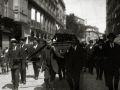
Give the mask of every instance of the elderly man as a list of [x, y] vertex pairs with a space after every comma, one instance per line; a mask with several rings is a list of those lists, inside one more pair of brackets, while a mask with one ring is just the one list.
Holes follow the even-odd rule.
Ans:
[[[42, 55], [40, 63], [40, 66], [39, 67], [43, 66], [42, 67], [42, 71], [45, 71], [45, 79], [44, 80], [46, 85], [46, 89], [48, 89], [50, 86], [50, 84], [51, 82], [51, 84], [54, 83], [55, 79], [56, 72], [57, 74], [58, 72], [58, 66], [57, 62], [58, 58], [63, 58], [62, 55], [61, 57], [59, 53], [58, 53], [56, 48], [52, 45], [52, 40], [48, 40], [47, 43], [47, 47], [41, 52], [43, 52]], [[49, 78], [50, 80], [50, 83], [49, 82]]]
[[17, 43], [16, 39], [11, 39], [12, 46], [10, 50], [9, 51], [9, 56], [10, 60], [9, 65], [11, 69], [12, 80], [13, 84], [15, 90], [18, 90], [19, 82], [19, 75], [21, 64], [21, 57], [19, 45], [18, 47], [17, 44], [15, 43]]
[[[105, 77], [106, 85], [108, 86], [109, 90], [118, 90], [119, 76], [120, 62], [120, 53], [119, 55], [120, 51], [120, 46], [118, 44], [114, 43], [114, 39], [117, 37], [112, 33], [110, 33], [107, 37], [109, 40], [106, 44], [104, 48], [105, 63], [104, 72], [105, 70]], [[113, 85], [113, 81], [114, 79], [114, 83]]]

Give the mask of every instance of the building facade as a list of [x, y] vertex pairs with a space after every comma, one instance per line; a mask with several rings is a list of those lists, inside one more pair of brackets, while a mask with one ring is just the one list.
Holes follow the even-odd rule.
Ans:
[[91, 26], [86, 26], [86, 30], [85, 35], [86, 39], [86, 43], [89, 43], [90, 39], [91, 41], [92, 39], [95, 44], [96, 40], [98, 40], [100, 36], [100, 34], [97, 27]]
[[120, 29], [119, 31], [120, 25], [120, 0], [106, 0], [106, 11], [107, 11], [106, 15], [107, 13], [106, 17], [107, 15], [106, 20], [106, 26], [107, 24], [106, 28], [107, 26], [106, 30], [106, 34], [113, 33], [117, 35], [120, 34]]
[[[35, 36], [36, 37], [41, 38], [46, 40], [52, 38], [52, 37], [56, 32], [58, 28], [65, 28], [65, 22], [64, 24], [65, 18], [65, 5], [63, 1], [64, 0], [0, 0], [0, 24], [1, 28], [4, 27], [4, 30], [1, 29], [0, 31], [1, 37], [2, 37], [0, 44], [0, 47], [4, 48], [6, 48], [2, 45], [9, 42], [10, 38], [15, 37], [18, 41], [20, 37], [26, 37], [26, 42], [27, 44], [31, 42]], [[7, 29], [9, 32], [7, 32], [9, 35], [7, 35], [7, 33], [5, 38], [5, 36], [4, 33]], [[8, 41], [6, 41], [6, 37]], [[8, 36], [9, 36], [9, 40], [8, 37]], [[8, 44], [7, 46], [9, 46]], [[3, 40], [2, 39], [5, 39]]]
[[77, 24], [78, 24], [79, 34], [80, 37], [78, 37], [81, 42], [84, 42], [85, 40], [85, 29], [86, 31], [85, 26], [85, 20], [79, 17], [75, 16], [74, 17]]

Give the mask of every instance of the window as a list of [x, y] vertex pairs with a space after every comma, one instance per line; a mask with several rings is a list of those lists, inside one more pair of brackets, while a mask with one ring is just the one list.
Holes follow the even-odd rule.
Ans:
[[35, 9], [32, 8], [31, 11], [31, 19], [34, 20], [35, 20]]
[[40, 12], [37, 12], [37, 22], [41, 23], [40, 22]]

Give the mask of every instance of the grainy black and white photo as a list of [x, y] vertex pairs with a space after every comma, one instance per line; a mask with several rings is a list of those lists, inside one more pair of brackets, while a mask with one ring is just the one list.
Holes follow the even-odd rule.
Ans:
[[120, 0], [0, 0], [0, 90], [120, 90], [120, 28]]

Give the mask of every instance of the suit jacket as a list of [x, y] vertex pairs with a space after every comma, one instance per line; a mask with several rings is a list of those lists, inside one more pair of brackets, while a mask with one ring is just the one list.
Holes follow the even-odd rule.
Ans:
[[21, 60], [22, 60], [19, 46], [17, 46], [15, 51], [11, 48], [9, 51], [9, 56], [10, 60], [9, 65], [10, 68], [20, 68], [21, 66]]
[[109, 43], [107, 43], [104, 48], [105, 48], [104, 51], [104, 56], [106, 57], [105, 62], [105, 69], [109, 69], [107, 70], [112, 69], [119, 68], [120, 66], [120, 46], [118, 44], [114, 43], [114, 47], [112, 48], [111, 48]]
[[73, 73], [77, 71], [78, 71], [78, 72], [82, 70], [82, 67], [86, 66], [85, 65], [85, 54], [82, 48], [82, 46], [81, 48], [78, 44], [76, 50], [72, 49], [74, 48], [70, 48], [69, 52], [66, 58], [66, 61], [65, 66], [67, 71], [72, 71]]
[[[39, 64], [40, 68], [42, 65], [42, 71], [43, 71], [48, 67], [46, 66], [51, 64], [49, 63], [51, 63], [53, 69], [57, 74], [58, 72], [58, 67], [59, 69], [57, 62], [58, 59], [61, 58], [62, 58], [58, 52], [56, 48], [56, 51], [54, 51], [51, 49], [48, 50], [46, 47], [42, 52], [42, 58], [41, 56], [40, 66]], [[50, 59], [51, 60], [48, 60], [48, 56]]]
[[25, 69], [26, 67], [26, 58], [28, 55], [28, 46], [24, 44], [24, 46], [20, 48], [20, 52], [22, 59], [22, 69]]
[[95, 57], [95, 61], [96, 65], [104, 65], [104, 49], [103, 45], [101, 49], [100, 50], [99, 46], [97, 46], [94, 48], [93, 55]]

